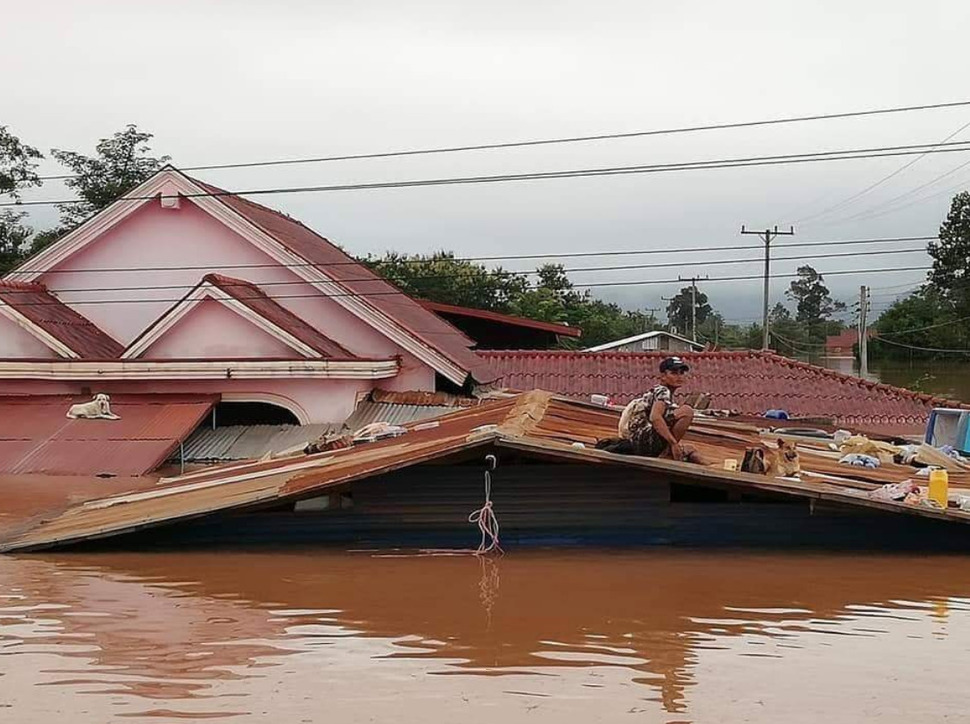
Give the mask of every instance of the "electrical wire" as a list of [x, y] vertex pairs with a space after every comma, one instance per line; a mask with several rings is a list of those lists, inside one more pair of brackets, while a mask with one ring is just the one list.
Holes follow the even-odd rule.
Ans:
[[[274, 301], [284, 299], [357, 297], [362, 298], [404, 295], [399, 289], [377, 292], [359, 292], [280, 295], [272, 297]], [[652, 280], [621, 281], [573, 284], [573, 289], [655, 285], [681, 284], [683, 279], [656, 279]], [[820, 274], [831, 276], [846, 275], [893, 273], [913, 271], [926, 271], [929, 267], [915, 266], [901, 267], [824, 271]], [[72, 301], [71, 306], [102, 304], [161, 303], [176, 303], [182, 301], [185, 297], [178, 299], [163, 299], [153, 298], [89, 300]], [[763, 280], [764, 275], [735, 275], [737, 276], [711, 277], [704, 282], [726, 282], [754, 280]], [[771, 279], [798, 278], [797, 273], [769, 275]], [[17, 306], [49, 306], [51, 302], [25, 302]], [[408, 296], [408, 303], [414, 302]], [[538, 289], [543, 287], [532, 287]]]
[[[798, 219], [794, 223], [798, 224], [825, 216], [846, 206], [850, 205], [858, 199], [872, 191], [922, 160], [927, 154], [923, 153], [908, 161], [898, 168], [857, 192], [837, 203], [829, 206], [814, 214]], [[940, 143], [946, 143], [969, 127], [970, 127], [970, 120], [944, 138]]]
[[885, 336], [897, 336], [910, 333], [923, 331], [945, 327], [965, 322], [970, 321], [970, 316], [966, 316], [957, 319], [931, 325], [886, 333], [887, 332], [880, 332], [880, 337]]
[[[668, 268], [685, 268], [752, 263], [760, 264], [763, 260], [759, 257], [748, 259], [718, 259], [686, 264], [682, 261], [664, 262], [648, 264], [563, 268], [564, 273], [580, 273]], [[776, 257], [771, 260], [775, 263], [790, 261], [800, 261], [833, 258], [857, 257], [862, 256], [926, 252], [924, 248], [874, 250], [861, 253], [857, 252], [846, 252], [797, 256]], [[144, 285], [121, 287], [58, 288], [58, 293], [136, 291], [161, 290], [187, 290], [195, 288], [197, 283], [186, 285]], [[257, 284], [260, 288], [299, 285], [304, 285], [308, 283], [305, 279], [263, 282]], [[335, 280], [341, 283], [360, 282], [390, 281], [385, 278], [376, 279], [372, 276], [340, 279]], [[538, 273], [534, 270], [523, 270], [519, 271], [502, 271], [500, 276], [531, 276]], [[439, 274], [432, 273], [417, 275], [410, 278], [419, 280], [439, 278]], [[241, 280], [242, 284], [234, 285], [230, 283], [224, 286], [250, 286], [252, 282]]]
[[[496, 256], [442, 257], [440, 261], [449, 263], [530, 260], [541, 259], [564, 259], [569, 258], [626, 256], [750, 250], [764, 250], [763, 245], [722, 245], [718, 246], [632, 250], [617, 250]], [[860, 245], [887, 243], [937, 240], [939, 235], [926, 236], [910, 236], [857, 239], [826, 240], [780, 244], [771, 248], [776, 249]], [[367, 262], [353, 259], [331, 262], [263, 263], [219, 265], [219, 270], [271, 268], [324, 268], [346, 266], [359, 266]], [[213, 265], [187, 266], [180, 265], [169, 267], [140, 267], [71, 269], [71, 273], [98, 273], [155, 272], [193, 270], [211, 270]], [[10, 273], [22, 274], [43, 273], [47, 269], [30, 269], [28, 260]], [[397, 259], [394, 263], [421, 264], [435, 261], [429, 257]], [[380, 257], [368, 261], [382, 262]]]
[[[970, 152], [970, 141], [938, 144], [918, 144], [778, 155], [659, 164], [578, 169], [543, 172], [374, 182], [227, 191], [222, 190], [179, 194], [183, 198], [242, 196], [389, 189], [559, 179], [658, 173], [666, 172], [777, 165], [890, 157], [929, 153]], [[63, 199], [59, 200], [17, 201], [0, 203], [0, 207], [68, 205], [86, 203], [83, 199]], [[157, 196], [121, 196], [116, 201], [152, 200]]]
[[947, 349], [923, 347], [901, 343], [889, 339], [885, 339], [881, 333], [873, 339], [880, 342], [894, 346], [913, 350], [937, 353], [943, 353], [958, 354], [970, 356], [970, 349], [958, 350], [960, 349]]
[[[857, 111], [724, 123], [629, 132], [607, 133], [589, 135], [481, 144], [475, 144], [430, 148], [407, 149], [403, 150], [262, 161], [199, 165], [184, 167], [187, 171], [232, 169], [317, 163], [452, 153], [577, 143], [690, 133], [705, 131], [733, 129], [870, 116], [929, 110], [945, 109], [970, 105], [970, 100], [953, 102], [872, 109]], [[63, 180], [75, 177], [71, 175], [40, 176], [40, 180]]]

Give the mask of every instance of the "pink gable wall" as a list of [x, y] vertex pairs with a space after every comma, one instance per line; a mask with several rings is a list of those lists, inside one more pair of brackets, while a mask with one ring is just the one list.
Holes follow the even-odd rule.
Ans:
[[61, 357], [49, 347], [24, 329], [18, 324], [4, 316], [0, 316], [0, 359], [57, 359]]
[[[216, 272], [260, 284], [267, 294], [358, 356], [386, 358], [403, 352], [395, 343], [330, 299], [191, 202], [183, 199], [179, 210], [162, 209], [158, 202], [152, 201], [40, 279], [64, 301], [122, 343], [126, 345], [200, 281], [206, 273]], [[147, 267], [171, 267], [164, 271], [138, 271]], [[88, 271], [94, 269], [126, 269], [130, 272]], [[193, 269], [177, 268], [189, 264]], [[113, 303], [90, 304], [108, 300]]]
[[[162, 209], [157, 201], [150, 202], [40, 279], [52, 292], [123, 344], [128, 344], [200, 282], [205, 274], [215, 272], [257, 283], [271, 297], [356, 355], [365, 358], [399, 357], [401, 368], [396, 378], [377, 380], [320, 380], [292, 378], [98, 382], [0, 381], [0, 392], [33, 393], [60, 391], [79, 392], [82, 386], [93, 386], [112, 392], [185, 392], [218, 393], [236, 400], [275, 401], [296, 411], [307, 422], [340, 422], [352, 412], [359, 398], [375, 387], [399, 390], [435, 390], [435, 371], [311, 285], [185, 198], [178, 210]], [[270, 335], [215, 302], [206, 302], [181, 320], [142, 356], [155, 359], [228, 357], [237, 358], [294, 357], [296, 353]], [[54, 354], [35, 346], [32, 351], [49, 358]], [[0, 340], [7, 339], [0, 326]]]
[[198, 358], [221, 359], [272, 359], [300, 357], [296, 351], [220, 302], [212, 299], [205, 299], [194, 307], [139, 357], [149, 359], [177, 359]]

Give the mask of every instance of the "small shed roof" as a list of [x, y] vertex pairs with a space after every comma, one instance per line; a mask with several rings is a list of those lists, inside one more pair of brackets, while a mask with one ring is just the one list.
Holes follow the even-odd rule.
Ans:
[[652, 331], [617, 340], [588, 348], [586, 352], [596, 352], [608, 350], [649, 339], [664, 336], [680, 341], [688, 345], [696, 351], [702, 350], [704, 345], [672, 332], [661, 330]]

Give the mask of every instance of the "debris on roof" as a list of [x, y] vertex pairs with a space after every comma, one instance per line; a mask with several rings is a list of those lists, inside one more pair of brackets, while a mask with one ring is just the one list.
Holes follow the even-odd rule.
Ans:
[[[955, 509], [945, 510], [871, 498], [867, 493], [886, 483], [900, 483], [913, 473], [911, 468], [890, 463], [876, 470], [839, 465], [826, 447], [804, 443], [801, 480], [774, 478], [660, 459], [615, 454], [591, 448], [599, 438], [615, 435], [618, 411], [559, 397], [539, 390], [444, 415], [433, 423], [408, 423], [402, 436], [334, 451], [215, 468], [179, 476], [154, 487], [76, 504], [67, 503], [38, 520], [0, 532], [0, 552], [54, 547], [219, 513], [273, 506], [319, 496], [330, 489], [414, 465], [488, 451], [563, 463], [624, 466], [649, 483], [652, 476], [693, 485], [723, 487], [749, 493], [763, 493], [970, 524], [970, 513]], [[749, 446], [761, 443], [757, 430], [734, 424], [723, 427], [717, 420], [706, 420], [693, 426], [687, 438], [709, 461], [727, 456], [737, 458]], [[970, 473], [956, 471], [950, 478], [956, 486], [970, 484]]]

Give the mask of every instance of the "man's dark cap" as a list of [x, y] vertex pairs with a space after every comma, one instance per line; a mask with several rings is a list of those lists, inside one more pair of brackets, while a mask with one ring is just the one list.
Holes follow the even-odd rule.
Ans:
[[675, 356], [671, 357], [668, 357], [663, 360], [660, 365], [660, 372], [662, 373], [671, 370], [682, 370], [685, 372], [689, 371], [689, 366], [680, 357]]

